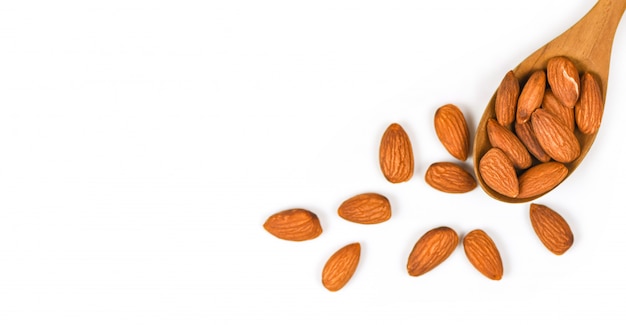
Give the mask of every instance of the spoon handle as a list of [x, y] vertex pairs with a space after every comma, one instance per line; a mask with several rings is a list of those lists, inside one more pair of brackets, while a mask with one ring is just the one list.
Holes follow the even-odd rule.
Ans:
[[[584, 71], [591, 71], [601, 76], [608, 76], [609, 66], [613, 41], [617, 27], [626, 8], [626, 0], [599, 0], [587, 14], [569, 29], [534, 53], [515, 69], [515, 73], [519, 77], [526, 75], [534, 70], [545, 68], [545, 58], [566, 54]], [[604, 92], [607, 89], [603, 85]]]

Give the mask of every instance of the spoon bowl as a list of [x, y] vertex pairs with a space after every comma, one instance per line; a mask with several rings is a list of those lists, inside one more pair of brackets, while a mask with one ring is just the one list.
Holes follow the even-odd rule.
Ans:
[[[590, 72], [596, 77], [601, 89], [603, 103], [606, 97], [611, 51], [615, 32], [626, 7], [626, 0], [599, 0], [593, 8], [580, 20], [566, 31], [534, 52], [511, 71], [523, 85], [533, 71], [545, 69], [549, 59], [558, 56], [564, 56], [570, 59], [581, 72]], [[549, 192], [526, 198], [511, 198], [494, 191], [485, 183], [478, 168], [480, 160], [491, 147], [487, 133], [487, 123], [489, 119], [495, 118], [495, 93], [488, 104], [478, 125], [474, 141], [473, 154], [475, 175], [482, 189], [489, 195], [498, 200], [511, 203], [521, 203], [531, 201]], [[576, 130], [576, 136], [580, 144], [580, 155], [573, 161], [565, 164], [568, 170], [567, 178], [580, 164], [585, 157], [594, 142], [597, 132], [587, 135]]]

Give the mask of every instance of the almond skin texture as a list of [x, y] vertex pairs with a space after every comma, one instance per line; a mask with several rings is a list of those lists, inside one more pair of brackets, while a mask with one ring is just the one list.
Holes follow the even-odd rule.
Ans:
[[541, 162], [546, 162], [551, 160], [550, 156], [545, 153], [545, 152], [538, 142], [536, 138], [530, 122], [524, 123], [515, 123], [514, 128], [517, 136], [527, 149], [535, 158]]
[[574, 107], [567, 107], [564, 105], [556, 98], [551, 89], [547, 89], [544, 95], [544, 98], [542, 104], [542, 108], [554, 115], [560, 120], [573, 132], [575, 128], [575, 122]]
[[375, 193], [364, 193], [352, 197], [343, 202], [338, 209], [338, 215], [344, 219], [353, 222], [363, 224], [376, 224], [384, 222], [390, 219], [391, 215], [391, 207], [389, 201], [385, 196]]
[[497, 148], [492, 148], [479, 160], [479, 172], [484, 181], [490, 188], [499, 193], [508, 197], [514, 198], [518, 196], [519, 190], [519, 186], [516, 172], [513, 164], [504, 152]]
[[322, 283], [326, 289], [333, 292], [342, 289], [349, 281], [353, 275], [359, 263], [361, 251], [361, 247], [359, 243], [352, 243], [340, 249], [329, 258], [324, 267], [322, 273]]
[[568, 173], [567, 167], [562, 163], [551, 161], [552, 162], [541, 163], [530, 168], [520, 175], [519, 180], [519, 198], [529, 198], [544, 194], [553, 189], [564, 180]]
[[588, 72], [583, 75], [581, 83], [581, 93], [579, 102], [575, 105], [575, 115], [576, 123], [580, 131], [585, 134], [593, 134], [599, 129], [601, 122], [604, 107], [601, 90], [599, 85], [595, 78]]
[[530, 208], [530, 218], [532, 226], [536, 234], [545, 247], [551, 252], [557, 255], [561, 255], [567, 251], [573, 244], [573, 234], [566, 220], [559, 214], [545, 205], [531, 203]]
[[569, 108], [573, 108], [579, 97], [580, 82], [578, 71], [573, 62], [567, 58], [562, 56], [550, 58], [547, 64], [547, 81], [555, 96], [562, 104]]
[[438, 162], [430, 165], [425, 174], [425, 181], [432, 187], [440, 191], [447, 193], [465, 193], [470, 191], [477, 187], [476, 181], [472, 175], [460, 166], [454, 163], [448, 162]]
[[506, 127], [514, 121], [516, 117], [516, 109], [518, 98], [520, 94], [520, 88], [519, 81], [514, 75], [513, 71], [509, 71], [502, 80], [496, 92], [495, 107], [495, 111], [497, 122], [501, 125]]
[[386, 179], [392, 183], [399, 183], [409, 181], [413, 175], [414, 167], [414, 160], [411, 142], [405, 130], [398, 123], [393, 123], [385, 131], [381, 140], [379, 151], [379, 161], [381, 170]]
[[487, 131], [489, 140], [492, 146], [501, 149], [509, 158], [515, 167], [521, 169], [525, 169], [531, 166], [532, 162], [532, 159], [526, 147], [515, 134], [505, 127], [501, 126], [495, 119], [489, 119], [487, 122]]
[[546, 73], [542, 70], [538, 70], [532, 73], [522, 90], [518, 100], [516, 115], [516, 121], [519, 123], [523, 123], [529, 120], [534, 110], [539, 108], [542, 102], [546, 86]]
[[540, 145], [549, 156], [556, 161], [564, 163], [568, 163], [576, 159], [580, 154], [580, 145], [574, 133], [554, 115], [542, 109], [537, 109], [532, 115], [531, 121], [533, 130]]
[[454, 230], [448, 227], [439, 227], [428, 231], [417, 241], [408, 259], [407, 268], [409, 275], [414, 276], [420, 276], [430, 271], [447, 259], [452, 253], [458, 245], [459, 241], [458, 236]]
[[463, 240], [463, 244], [466, 255], [471, 264], [481, 273], [491, 280], [500, 280], [503, 275], [503, 264], [498, 250], [492, 239], [483, 231], [479, 229], [477, 229], [468, 233]]
[[469, 152], [469, 129], [463, 114], [459, 108], [452, 104], [448, 104], [441, 107], [435, 112], [434, 125], [436, 133], [440, 141], [448, 152], [454, 157], [462, 161], [467, 159]]
[[263, 226], [271, 234], [281, 239], [292, 241], [302, 241], [314, 239], [322, 233], [322, 229], [318, 217], [313, 213], [304, 209], [297, 208], [282, 211], [272, 215], [266, 221]]

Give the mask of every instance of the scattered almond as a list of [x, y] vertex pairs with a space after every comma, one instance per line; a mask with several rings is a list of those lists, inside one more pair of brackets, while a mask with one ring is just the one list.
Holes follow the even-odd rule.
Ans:
[[528, 80], [522, 89], [517, 105], [516, 120], [519, 123], [523, 123], [529, 120], [534, 110], [540, 107], [542, 102], [546, 86], [546, 73], [542, 70], [537, 70], [531, 74]]
[[439, 139], [447, 151], [454, 157], [462, 161], [467, 159], [469, 152], [469, 130], [463, 114], [459, 108], [452, 104], [448, 104], [439, 108], [435, 113], [434, 124], [436, 133]]
[[539, 109], [534, 112], [531, 119], [532, 127], [538, 142], [547, 154], [553, 159], [559, 162], [568, 163], [576, 159], [580, 154], [580, 145], [574, 133], [571, 131], [557, 118], [543, 109]]
[[585, 134], [593, 134], [599, 129], [603, 113], [603, 106], [602, 95], [600, 87], [593, 75], [587, 72], [583, 74], [581, 84], [582, 89], [579, 102], [575, 105], [575, 115], [576, 123], [580, 131]]
[[514, 121], [516, 116], [516, 109], [518, 98], [520, 94], [520, 88], [519, 81], [515, 76], [514, 71], [509, 71], [502, 80], [496, 92], [495, 105], [495, 111], [497, 122], [501, 125], [506, 127]]
[[452, 253], [457, 246], [459, 242], [458, 236], [454, 230], [448, 227], [439, 227], [430, 230], [423, 235], [416, 243], [413, 248], [408, 259], [407, 268], [409, 275], [414, 276], [420, 276], [430, 271], [447, 259]]
[[578, 70], [571, 60], [562, 56], [556, 56], [547, 61], [547, 81], [555, 96], [561, 103], [567, 107], [572, 108], [578, 100], [579, 94], [580, 83]]
[[440, 191], [448, 193], [465, 193], [474, 189], [477, 185], [476, 181], [472, 175], [460, 166], [454, 163], [448, 162], [438, 162], [430, 165], [425, 174], [425, 181], [432, 187]]
[[317, 215], [305, 209], [296, 208], [282, 211], [272, 215], [266, 221], [263, 226], [269, 233], [281, 239], [293, 241], [302, 241], [314, 239], [322, 233], [322, 229]]
[[564, 180], [568, 173], [567, 167], [562, 163], [550, 161], [533, 166], [520, 175], [519, 180], [519, 193], [518, 198], [530, 198], [545, 194], [546, 193], [553, 189]]
[[545, 205], [531, 203], [530, 208], [530, 218], [533, 229], [540, 240], [548, 250], [557, 255], [561, 255], [567, 251], [573, 244], [573, 234], [566, 220], [559, 214]]
[[471, 264], [481, 273], [491, 280], [500, 280], [503, 275], [503, 264], [498, 250], [492, 239], [482, 230], [477, 229], [468, 233], [463, 240], [463, 244], [466, 255]]
[[385, 131], [381, 140], [379, 151], [379, 161], [382, 172], [386, 179], [392, 183], [398, 183], [405, 182], [411, 179], [414, 169], [414, 160], [411, 142], [405, 130], [398, 123], [393, 123]]
[[514, 198], [518, 196], [519, 190], [519, 186], [516, 172], [512, 162], [502, 150], [497, 148], [492, 148], [486, 153], [485, 153], [479, 162], [479, 171], [483, 180], [490, 188], [499, 193], [508, 197]]
[[362, 224], [376, 224], [384, 222], [390, 219], [391, 215], [391, 208], [389, 200], [385, 196], [375, 193], [364, 193], [352, 197], [343, 202], [338, 209], [338, 215], [343, 218], [349, 221]]
[[532, 159], [528, 151], [525, 146], [513, 132], [498, 123], [493, 118], [487, 121], [487, 132], [490, 143], [493, 147], [501, 149], [508, 157], [516, 168], [523, 169], [530, 167], [532, 163]]
[[337, 291], [343, 288], [347, 284], [354, 274], [359, 263], [361, 250], [360, 243], [352, 243], [340, 249], [331, 256], [326, 263], [323, 269], [322, 276], [322, 282], [325, 288], [331, 291]]

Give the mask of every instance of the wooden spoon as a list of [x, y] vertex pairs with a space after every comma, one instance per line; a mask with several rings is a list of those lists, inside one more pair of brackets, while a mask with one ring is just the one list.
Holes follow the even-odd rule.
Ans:
[[[540, 48], [520, 63], [513, 71], [516, 77], [523, 83], [533, 71], [546, 68], [547, 62], [550, 58], [557, 56], [565, 56], [574, 62], [580, 72], [590, 72], [595, 75], [601, 86], [603, 103], [606, 98], [607, 85], [612, 45], [616, 29], [623, 14], [626, 9], [626, 0], [599, 0], [596, 4], [583, 18], [562, 34]], [[485, 184], [480, 174], [478, 166], [481, 158], [491, 147], [487, 134], [486, 127], [487, 121], [491, 118], [495, 118], [494, 104], [496, 99], [494, 94], [487, 106], [477, 128], [473, 151], [475, 174], [480, 185], [487, 194], [498, 200], [511, 203], [519, 203], [531, 201], [545, 194], [527, 198], [512, 198], [499, 194]], [[591, 147], [597, 133], [586, 135], [576, 131], [576, 135], [581, 145], [581, 154], [577, 159], [567, 164], [568, 176], [578, 167]]]

